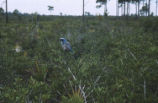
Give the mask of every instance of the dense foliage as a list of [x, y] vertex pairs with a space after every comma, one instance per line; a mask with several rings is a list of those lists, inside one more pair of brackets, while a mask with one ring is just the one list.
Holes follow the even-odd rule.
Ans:
[[[10, 23], [6, 25], [4, 23], [0, 23], [0, 103], [82, 103], [84, 102], [93, 103], [156, 103], [158, 100], [158, 37], [157, 33], [158, 22], [157, 18], [151, 18], [129, 19], [128, 22], [121, 19], [113, 18], [104, 18], [100, 16], [98, 17], [92, 17], [86, 18], [86, 22], [83, 30], [83, 26], [79, 17], [62, 17], [54, 18], [51, 20], [45, 20], [37, 22], [28, 22], [24, 23], [19, 21]], [[72, 46], [74, 53], [64, 52], [60, 46], [59, 37], [64, 37], [68, 39]]]

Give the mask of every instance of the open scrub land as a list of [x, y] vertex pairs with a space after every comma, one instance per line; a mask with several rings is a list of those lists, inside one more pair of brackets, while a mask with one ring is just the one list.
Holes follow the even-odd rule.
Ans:
[[[86, 17], [83, 25], [81, 17], [45, 17], [41, 16], [37, 18], [39, 19], [30, 17], [30, 20], [13, 20], [6, 24], [1, 21], [0, 26], [0, 103], [88, 103], [158, 103], [158, 18], [154, 17], [145, 17], [135, 18], [131, 17], [127, 18], [107, 17], [100, 16], [94, 17]], [[63, 51], [59, 40], [62, 37], [66, 38], [70, 42], [73, 52]]]

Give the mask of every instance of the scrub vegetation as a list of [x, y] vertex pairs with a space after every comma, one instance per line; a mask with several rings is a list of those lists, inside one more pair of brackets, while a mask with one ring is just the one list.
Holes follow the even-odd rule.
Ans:
[[[26, 15], [19, 15], [9, 14], [10, 20], [8, 24], [4, 23], [1, 18], [0, 27], [0, 103], [157, 103], [158, 99], [158, 24], [158, 17], [138, 17], [140, 18], [130, 17], [127, 18], [121, 17], [86, 16], [84, 25], [81, 17], [48, 16]], [[74, 53], [63, 51], [59, 39], [62, 37], [66, 38], [71, 44]]]

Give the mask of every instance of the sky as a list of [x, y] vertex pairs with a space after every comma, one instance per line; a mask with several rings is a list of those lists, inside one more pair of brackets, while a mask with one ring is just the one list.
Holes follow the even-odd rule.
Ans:
[[[40, 14], [51, 15], [60, 15], [61, 12], [64, 15], [82, 15], [82, 1], [84, 0], [8, 0], [8, 10], [12, 12], [13, 10], [18, 9], [20, 12], [25, 13], [33, 13], [38, 12]], [[104, 11], [104, 7], [103, 7], [99, 9], [96, 8], [96, 0], [85, 0], [85, 11], [89, 12], [94, 15], [98, 15], [100, 14], [102, 15]], [[109, 15], [116, 15], [116, 0], [110, 0], [108, 3], [108, 9]], [[0, 0], [0, 7], [6, 8], [5, 7], [5, 2], [2, 2], [6, 0]], [[54, 11], [50, 12], [48, 10], [48, 5], [50, 5], [54, 7]], [[135, 11], [134, 5], [131, 5], [131, 13], [134, 13]], [[155, 6], [153, 1], [151, 7], [152, 11], [155, 11]]]

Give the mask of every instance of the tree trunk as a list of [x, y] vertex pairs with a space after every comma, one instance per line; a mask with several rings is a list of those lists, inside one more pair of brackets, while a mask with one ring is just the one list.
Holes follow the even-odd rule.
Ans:
[[119, 2], [118, 5], [118, 16], [120, 16], [120, 11]]
[[129, 4], [129, 15], [130, 13], [130, 2]]
[[147, 9], [146, 12], [146, 16], [148, 16], [148, 1], [146, 0], [146, 5]]
[[127, 14], [129, 17], [130, 13], [130, 4], [131, 3], [127, 2]]
[[121, 10], [121, 16], [125, 15], [124, 14], [124, 7], [122, 2], [120, 6]]
[[149, 4], [148, 16], [150, 16], [150, 8], [151, 0], [149, 0], [148, 6]]
[[124, 17], [126, 14], [126, 4], [124, 0]]
[[124, 11], [123, 5], [122, 3], [121, 6], [121, 16], [125, 15], [124, 14], [124, 12], [123, 9]]
[[8, 1], [6, 0], [6, 23], [8, 23]]
[[138, 13], [137, 12], [137, 3], [135, 3], [136, 9], [136, 17]]
[[140, 1], [138, 1], [138, 16], [140, 16]]
[[107, 12], [107, 2], [105, 2], [104, 7], [105, 5], [104, 10], [104, 16]]
[[118, 16], [118, 0], [116, 0], [116, 16]]
[[[146, 6], [145, 5], [145, 0], [143, 0], [143, 6], [142, 7]], [[146, 16], [144, 14], [143, 12], [143, 16]]]
[[127, 15], [128, 17], [129, 6], [127, 1]]
[[158, 0], [156, 0], [156, 17], [157, 15], [157, 10], [158, 4]]
[[84, 16], [85, 10], [85, 0], [83, 0], [83, 11], [82, 20], [84, 24], [84, 18], [85, 14]]

